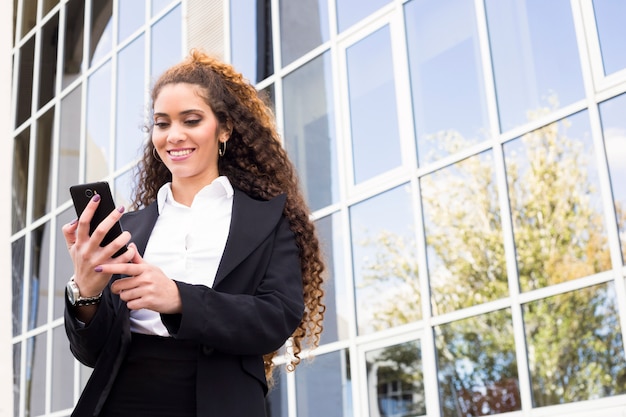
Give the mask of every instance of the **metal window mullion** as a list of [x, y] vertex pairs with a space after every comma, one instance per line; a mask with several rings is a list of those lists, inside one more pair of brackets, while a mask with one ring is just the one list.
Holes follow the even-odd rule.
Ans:
[[[109, 157], [107, 163], [108, 167], [107, 178], [112, 177], [115, 167], [117, 128], [117, 118], [116, 105], [118, 96], [117, 91], [117, 87], [118, 61], [120, 49], [118, 29], [119, 30], [119, 0], [113, 2], [112, 19], [113, 19], [112, 32], [112, 44], [111, 67], [111, 92], [110, 113], [111, 117], [109, 122], [110, 128], [110, 133], [108, 146]], [[130, 37], [120, 45], [125, 46], [136, 38]]]

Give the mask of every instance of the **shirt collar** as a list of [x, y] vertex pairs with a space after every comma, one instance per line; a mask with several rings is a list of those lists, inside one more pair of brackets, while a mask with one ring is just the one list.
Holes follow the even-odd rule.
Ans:
[[[234, 195], [234, 190], [230, 182], [226, 176], [219, 176], [210, 184], [201, 189], [196, 195], [194, 199], [199, 198], [214, 198], [222, 196], [230, 198]], [[171, 204], [179, 204], [174, 200], [171, 188], [171, 182], [166, 182], [159, 190], [157, 194], [157, 202], [159, 214], [160, 212], [161, 214], [166, 203]]]

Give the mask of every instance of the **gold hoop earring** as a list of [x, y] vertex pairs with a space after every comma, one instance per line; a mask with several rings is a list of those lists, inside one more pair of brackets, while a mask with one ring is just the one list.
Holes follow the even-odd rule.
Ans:
[[155, 160], [157, 160], [157, 161], [162, 163], [163, 162], [158, 155], [157, 151], [156, 153], [156, 148], [152, 148], [152, 154]]
[[[218, 153], [220, 157], [223, 157], [225, 155], [226, 149], [226, 142], [228, 141], [223, 141], [225, 142], [220, 142], [220, 144], [218, 144]], [[219, 146], [222, 145], [224, 146]]]

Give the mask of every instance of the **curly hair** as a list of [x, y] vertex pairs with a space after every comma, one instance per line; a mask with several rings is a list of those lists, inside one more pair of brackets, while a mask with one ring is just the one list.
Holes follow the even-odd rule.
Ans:
[[[300, 254], [305, 309], [301, 323], [291, 336], [292, 355], [287, 364], [287, 370], [292, 371], [300, 361], [300, 354], [305, 343], [316, 348], [319, 344], [325, 307], [323, 303], [323, 277], [324, 265], [314, 225], [309, 216], [309, 211], [301, 191], [295, 169], [281, 143], [276, 127], [273, 113], [254, 87], [229, 65], [194, 48], [185, 60], [169, 69], [159, 77], [152, 89], [151, 98], [153, 104], [163, 87], [170, 84], [185, 83], [199, 86], [202, 97], [215, 114], [220, 126], [232, 127], [232, 133], [228, 142], [228, 150], [218, 160], [219, 174], [227, 177], [234, 186], [255, 199], [268, 200], [280, 194], [286, 194], [284, 213], [295, 235]], [[137, 184], [133, 204], [134, 208], [146, 206], [155, 200], [161, 186], [173, 178], [164, 164], [153, 155], [154, 146], [149, 139], [144, 147], [142, 159], [137, 167]], [[263, 356], [267, 380], [271, 385], [276, 351]], [[147, 130], [151, 133], [153, 127], [150, 123]]]

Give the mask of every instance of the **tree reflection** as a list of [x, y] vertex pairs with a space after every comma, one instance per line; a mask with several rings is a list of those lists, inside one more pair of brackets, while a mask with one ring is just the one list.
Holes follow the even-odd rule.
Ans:
[[[582, 114], [565, 120], [548, 124], [506, 145], [506, 171], [520, 289], [529, 291], [609, 270], [611, 263], [590, 146], [586, 148], [584, 134], [569, 134], [569, 127]], [[493, 163], [487, 151], [422, 179], [422, 202], [424, 209], [429, 278], [434, 314], [450, 312], [509, 296], [509, 287]], [[523, 305], [523, 313], [534, 407], [605, 397], [626, 392], [626, 363], [613, 284], [590, 287]], [[435, 328], [443, 416], [471, 417], [520, 410], [517, 364], [510, 309], [454, 322]], [[417, 261], [401, 249], [416, 246], [414, 242], [384, 231], [369, 242], [378, 252], [376, 262], [366, 265], [364, 285], [377, 288], [393, 284], [398, 296], [394, 299], [379, 297], [372, 325], [380, 329], [419, 320], [420, 311], [411, 311], [411, 306], [420, 306], [420, 297]], [[459, 135], [448, 132], [437, 138], [454, 149], [461, 149]], [[626, 220], [626, 211], [616, 202], [618, 226], [622, 231]]]

